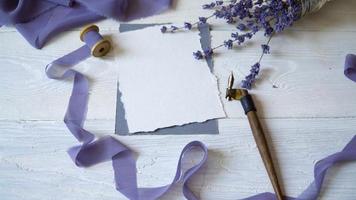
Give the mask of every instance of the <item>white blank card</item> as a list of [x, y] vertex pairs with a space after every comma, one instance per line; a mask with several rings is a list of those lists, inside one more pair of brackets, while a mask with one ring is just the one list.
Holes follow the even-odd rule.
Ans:
[[115, 45], [117, 61], [119, 89], [122, 94], [121, 98], [124, 106], [129, 133], [154, 131], [155, 129], [178, 125], [182, 125], [194, 122], [202, 122], [210, 119], [226, 117], [220, 101], [216, 78], [210, 71], [204, 60], [195, 60], [192, 55], [193, 51], [200, 49], [199, 37], [197, 32], [176, 33], [172, 34], [168, 33], [164, 34], [161, 33], [159, 27], [153, 27], [145, 29], [117, 34], [113, 38]]

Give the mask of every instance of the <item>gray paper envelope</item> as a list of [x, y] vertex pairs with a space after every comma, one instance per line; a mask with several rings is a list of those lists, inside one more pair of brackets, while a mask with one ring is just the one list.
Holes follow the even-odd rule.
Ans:
[[[176, 126], [158, 129], [152, 132], [144, 132], [134, 133], [136, 135], [139, 134], [165, 135], [171, 135], [175, 134], [179, 135], [186, 134], [219, 134], [218, 124], [218, 120], [209, 120], [202, 123], [192, 123], [180, 126]], [[123, 104], [121, 100], [121, 93], [119, 90], [119, 82], [117, 88], [117, 97], [116, 120], [115, 133], [119, 135], [130, 135], [134, 134], [129, 132], [127, 122], [125, 116], [125, 112]], [[201, 38], [200, 40], [203, 51], [211, 47], [211, 43], [210, 28], [208, 24], [202, 24], [204, 25], [199, 25], [199, 29]], [[121, 24], [119, 30], [121, 32], [125, 32], [137, 30], [152, 26], [161, 25], [163, 24]], [[207, 59], [207, 63], [212, 73], [213, 67], [213, 59]]]

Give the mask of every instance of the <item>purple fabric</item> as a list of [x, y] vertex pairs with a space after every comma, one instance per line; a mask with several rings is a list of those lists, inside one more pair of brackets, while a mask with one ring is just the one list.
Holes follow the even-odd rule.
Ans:
[[345, 76], [352, 80], [352, 81], [356, 82], [356, 55], [352, 54], [348, 54], [346, 57], [345, 62], [345, 67], [344, 72]]
[[168, 9], [171, 5], [171, 0], [85, 0], [20, 0], [16, 1], [12, 0], [4, 0], [0, 2], [0, 25], [14, 25], [17, 29], [30, 44], [37, 48], [42, 48], [45, 43], [52, 37], [66, 30], [103, 19], [107, 17], [125, 21], [148, 16]]
[[48, 0], [46, 1], [52, 2], [56, 4], [69, 7], [73, 6], [74, 2], [74, 0]]
[[19, 1], [12, 0], [3, 0], [1, 1], [0, 2], [0, 24], [3, 25], [19, 23], [24, 23], [31, 20], [35, 18], [40, 14], [50, 10], [58, 5], [48, 1], [34, 0], [17, 0]]

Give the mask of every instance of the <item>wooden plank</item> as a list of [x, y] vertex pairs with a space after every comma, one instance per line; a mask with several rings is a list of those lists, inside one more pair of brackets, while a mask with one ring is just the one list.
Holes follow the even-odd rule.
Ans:
[[[355, 48], [356, 44], [353, 34], [345, 32], [339, 32], [336, 34], [331, 34], [327, 32], [309, 32], [299, 31], [297, 34], [292, 31], [287, 31], [285, 34], [279, 35], [273, 38], [271, 42], [271, 54], [264, 57], [261, 63], [261, 71], [252, 93], [254, 93], [257, 100], [257, 107], [261, 116], [267, 118], [282, 118], [289, 117], [296, 118], [307, 117], [311, 118], [320, 117], [351, 117], [355, 116], [356, 110], [356, 94], [351, 92], [355, 87], [355, 83], [346, 78], [343, 73], [345, 54], [352, 52], [356, 52]], [[215, 72], [219, 78], [220, 91], [224, 91], [226, 87], [229, 74], [233, 71], [238, 84], [249, 73], [250, 67], [259, 59], [261, 50], [260, 45], [266, 43], [266, 38], [259, 35], [251, 42], [247, 42], [243, 47], [232, 50], [228, 50], [224, 48], [217, 50], [217, 55], [215, 58]], [[229, 102], [223, 100], [225, 108], [229, 117], [243, 117], [242, 107], [237, 102]], [[228, 33], [220, 31], [213, 31], [213, 46], [220, 44], [228, 38]], [[330, 39], [335, 36], [341, 39]]]
[[[356, 93], [350, 93], [356, 85], [343, 75], [343, 60], [345, 55], [350, 52], [356, 52], [356, 42], [353, 38], [355, 33], [345, 32], [338, 32], [332, 35], [328, 32], [288, 31], [284, 34], [279, 35], [272, 39], [272, 54], [266, 56], [262, 62], [262, 70], [254, 92], [257, 98], [257, 104], [260, 109], [260, 115], [266, 118], [337, 117], [356, 117]], [[19, 36], [12, 33], [2, 33], [0, 43], [8, 47], [0, 55], [1, 64], [0, 73], [3, 74], [0, 103], [1, 112], [0, 119], [18, 119], [61, 120], [63, 116], [72, 85], [71, 81], [58, 81], [50, 80], [45, 76], [44, 71], [46, 64], [82, 45], [78, 38], [78, 33], [74, 31], [62, 35], [54, 40], [40, 52], [27, 45], [22, 45], [23, 41]], [[90, 77], [91, 83], [91, 95], [88, 114], [88, 119], [113, 119], [115, 115], [116, 81], [116, 71], [115, 66], [120, 61], [114, 63], [114, 55], [110, 55], [104, 60], [90, 58], [76, 67]], [[249, 66], [258, 60], [260, 52], [260, 44], [264, 43], [266, 39], [259, 34], [253, 42], [246, 43], [246, 47], [229, 51], [223, 48], [218, 50], [218, 54], [215, 58], [216, 73], [219, 78], [220, 90], [224, 92], [228, 76], [233, 69], [239, 82], [248, 72]], [[227, 102], [223, 100], [227, 112], [230, 117], [243, 117], [240, 105], [236, 102]], [[213, 31], [213, 42], [216, 46], [229, 37], [230, 31]], [[105, 34], [114, 33], [110, 31], [104, 31]], [[120, 49], [120, 53], [124, 53], [125, 49]], [[119, 47], [120, 41], [115, 41]]]
[[[59, 37], [41, 51], [34, 49], [28, 45], [23, 45], [23, 39], [18, 35], [11, 33], [2, 33], [0, 44], [10, 47], [5, 52], [0, 55], [1, 68], [0, 70], [5, 76], [1, 81], [2, 85], [0, 92], [2, 94], [0, 102], [1, 115], [0, 119], [25, 119], [62, 120], [72, 87], [72, 80], [62, 81], [51, 80], [46, 77], [45, 72], [46, 65], [57, 58], [70, 52], [83, 45], [80, 41], [78, 32], [70, 32]], [[85, 74], [89, 77], [91, 84], [90, 92], [91, 94], [88, 115], [90, 119], [111, 119], [115, 118], [117, 73], [114, 62], [115, 58], [112, 52], [103, 59], [90, 58], [76, 66], [77, 69]]]
[[[70, 136], [63, 123], [48, 121], [0, 121], [0, 131], [2, 135], [0, 139], [0, 195], [4, 200], [17, 199], [104, 199], [126, 199], [115, 190], [110, 162], [87, 169], [80, 169], [75, 166], [65, 152], [67, 148], [77, 144], [74, 137]], [[200, 195], [201, 199], [239, 199], [259, 192], [272, 191], [269, 181], [246, 120], [238, 119], [227, 119], [221, 121], [221, 135], [147, 136], [116, 137], [136, 151], [138, 155], [138, 167], [139, 186], [154, 186], [166, 184], [170, 182], [175, 172], [175, 168], [179, 153], [185, 144], [193, 140], [200, 140], [207, 144], [209, 151], [208, 163], [191, 184], [195, 192]], [[261, 121], [270, 138], [280, 167], [280, 176], [288, 195], [298, 195], [312, 179], [313, 167], [316, 161], [328, 155], [338, 151], [352, 138], [356, 125], [356, 119], [315, 119], [311, 120], [297, 119], [270, 119]], [[355, 174], [356, 163], [350, 163], [335, 167], [327, 177], [322, 200], [351, 199], [356, 195]], [[87, 122], [87, 128], [99, 135], [113, 134], [111, 121], [92, 120]], [[179, 187], [162, 199], [183, 199]], [[197, 158], [188, 157], [187, 163], [196, 162]]]

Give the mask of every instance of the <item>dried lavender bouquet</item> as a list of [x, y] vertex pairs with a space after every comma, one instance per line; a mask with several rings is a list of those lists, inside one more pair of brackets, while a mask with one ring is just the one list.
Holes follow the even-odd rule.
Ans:
[[202, 6], [203, 9], [211, 9], [214, 13], [207, 17], [199, 17], [198, 21], [193, 23], [185, 22], [183, 26], [179, 27], [175, 26], [161, 26], [161, 33], [174, 33], [178, 31], [189, 30], [201, 24], [207, 23], [209, 19], [214, 18], [224, 20], [228, 23], [236, 27], [236, 31], [232, 33], [230, 38], [226, 40], [221, 44], [217, 46], [204, 51], [199, 50], [193, 53], [193, 56], [197, 59], [210, 58], [217, 49], [224, 47], [228, 49], [232, 49], [236, 46], [242, 45], [246, 41], [252, 39], [257, 32], [262, 31], [268, 39], [266, 43], [261, 45], [262, 52], [258, 61], [251, 66], [250, 72], [241, 83], [241, 88], [251, 89], [252, 85], [260, 71], [260, 64], [264, 55], [270, 53], [270, 48], [269, 44], [272, 37], [274, 34], [281, 32], [288, 27], [292, 26], [294, 22], [300, 19], [307, 14], [319, 10], [328, 0], [230, 0], [226, 1], [218, 0]]

